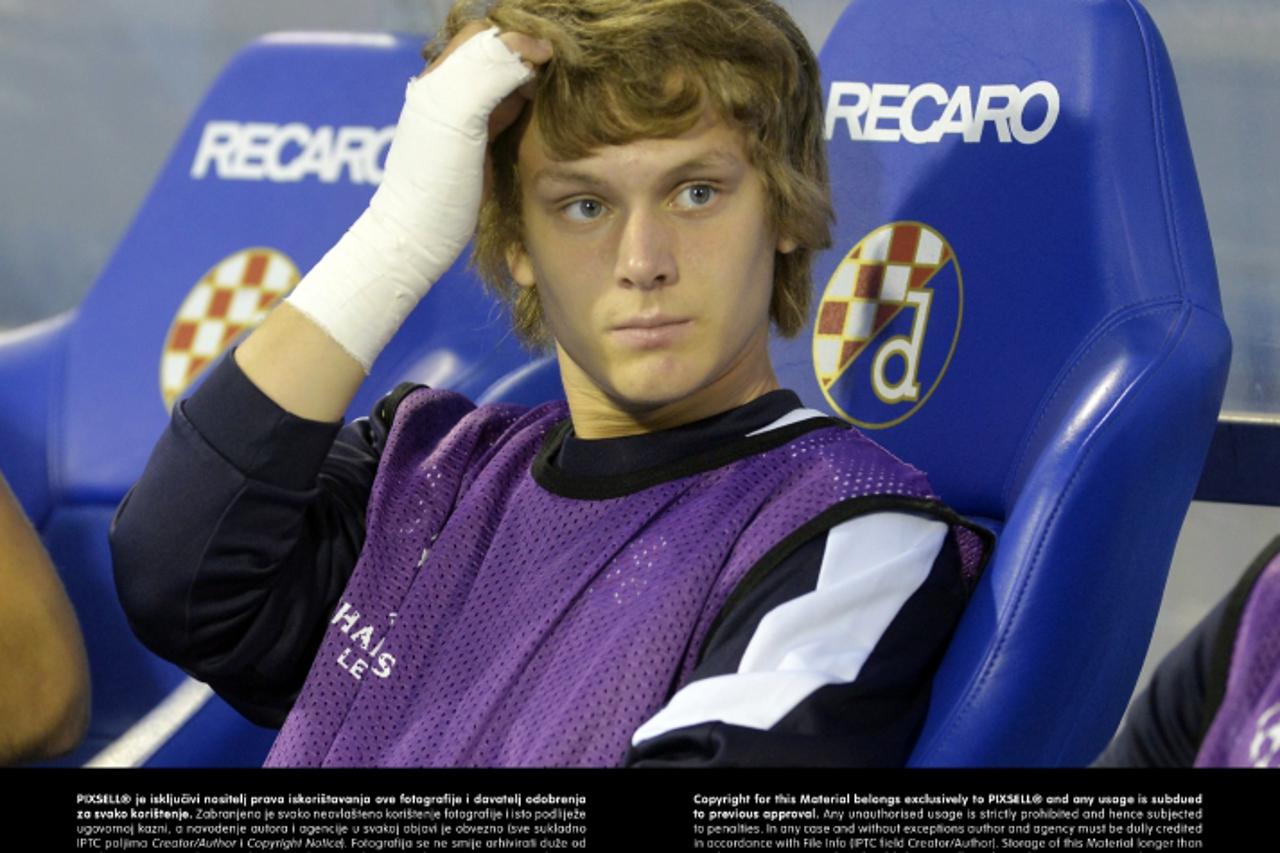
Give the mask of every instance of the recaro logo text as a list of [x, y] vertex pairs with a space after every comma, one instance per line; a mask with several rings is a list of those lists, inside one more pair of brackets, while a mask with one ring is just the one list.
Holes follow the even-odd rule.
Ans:
[[379, 128], [364, 126], [327, 126], [311, 127], [301, 123], [278, 124], [255, 122], [211, 121], [206, 123], [190, 171], [192, 179], [204, 179], [211, 169], [217, 178], [228, 180], [295, 182], [312, 175], [323, 183], [336, 183], [346, 171], [347, 180], [359, 184], [378, 184], [383, 176], [382, 157], [394, 134], [394, 126]]
[[1010, 84], [984, 85], [977, 88], [976, 99], [972, 87], [960, 84], [950, 93], [940, 84], [926, 83], [917, 85], [836, 81], [831, 84], [826, 107], [825, 137], [828, 141], [835, 137], [837, 122], [844, 121], [850, 141], [938, 143], [948, 134], [960, 135], [967, 144], [980, 142], [987, 124], [993, 125], [998, 142], [1005, 143], [1035, 144], [1046, 138], [1056, 123], [1060, 108], [1060, 93], [1052, 83], [1041, 80], [1022, 87]]

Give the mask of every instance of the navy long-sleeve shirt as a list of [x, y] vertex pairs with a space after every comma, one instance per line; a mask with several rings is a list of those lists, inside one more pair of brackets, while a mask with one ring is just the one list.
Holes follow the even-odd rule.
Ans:
[[[208, 683], [251, 720], [280, 726], [302, 686], [328, 620], [363, 548], [365, 508], [396, 407], [412, 386], [402, 386], [379, 401], [370, 415], [345, 426], [303, 420], [285, 412], [257, 389], [228, 356], [175, 412], [141, 479], [121, 504], [111, 533], [117, 585], [132, 626], [146, 645]], [[735, 599], [706, 643], [693, 682], [701, 681], [699, 724], [681, 725], [660, 713], [641, 730], [649, 735], [633, 745], [630, 764], [839, 764], [890, 765], [903, 763], [924, 719], [931, 678], [966, 599], [957, 549], [950, 534], [930, 539], [914, 590], [900, 602], [852, 680], [829, 684], [797, 699], [767, 729], [725, 722], [742, 717], [741, 698], [726, 689], [749, 647], [787, 641], [761, 631], [761, 621], [784, 605], [804, 608], [808, 597], [830, 596], [817, 582], [823, 565], [856, 558], [859, 537], [900, 537], [904, 550], [939, 521], [881, 513], [846, 522], [858, 535], [842, 535], [843, 524], [804, 543], [747, 593]], [[777, 391], [707, 420], [656, 433], [597, 441], [567, 435], [552, 463], [568, 475], [621, 476], [683, 458], [803, 412], [793, 392]]]

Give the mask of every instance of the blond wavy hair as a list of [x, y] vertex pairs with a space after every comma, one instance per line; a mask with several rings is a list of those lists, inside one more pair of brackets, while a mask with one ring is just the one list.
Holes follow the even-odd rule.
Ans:
[[[556, 159], [576, 160], [603, 146], [627, 144], [638, 139], [676, 137], [693, 127], [707, 110], [742, 132], [749, 160], [763, 177], [771, 230], [796, 242], [796, 250], [776, 255], [770, 317], [781, 336], [795, 336], [807, 321], [812, 289], [810, 276], [813, 253], [830, 245], [831, 207], [823, 133], [819, 70], [815, 56], [790, 16], [771, 0], [457, 0], [441, 31], [424, 52], [432, 60], [465, 25], [480, 20], [551, 42], [555, 55], [542, 70], [532, 109], [549, 153]], [[491, 192], [482, 206], [471, 261], [483, 280], [511, 307], [516, 334], [531, 347], [545, 346], [550, 341], [535, 288], [520, 288], [511, 278], [507, 260], [512, 250], [523, 247], [519, 176], [516, 165], [520, 122], [493, 141]]]

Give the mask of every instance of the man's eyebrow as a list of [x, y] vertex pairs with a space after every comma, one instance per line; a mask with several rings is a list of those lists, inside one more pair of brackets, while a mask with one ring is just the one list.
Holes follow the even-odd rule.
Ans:
[[[709, 169], [726, 168], [736, 168], [744, 164], [743, 158], [725, 150], [715, 149], [676, 164], [662, 174], [663, 178]], [[533, 178], [534, 183], [545, 182], [567, 183], [591, 187], [602, 187], [608, 185], [608, 179], [570, 166], [550, 165], [537, 170]]]
[[536, 183], [545, 181], [597, 187], [602, 186], [606, 183], [603, 179], [589, 173], [568, 167], [551, 165], [540, 169], [535, 174], [533, 180]]
[[706, 169], [729, 168], [735, 168], [745, 164], [741, 157], [722, 149], [714, 149], [675, 166], [667, 171], [667, 175], [689, 172], [694, 172]]

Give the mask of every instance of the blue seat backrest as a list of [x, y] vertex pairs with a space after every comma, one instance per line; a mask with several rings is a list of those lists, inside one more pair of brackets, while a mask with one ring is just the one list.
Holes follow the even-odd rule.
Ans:
[[1173, 545], [1200, 469], [1220, 402], [1229, 355], [1209, 237], [1169, 59], [1149, 16], [1132, 0], [853, 0], [821, 51], [834, 200], [839, 217], [833, 249], [817, 261], [815, 318], [802, 336], [773, 349], [783, 384], [796, 387], [809, 404], [841, 412], [894, 452], [925, 469], [951, 505], [1002, 530], [1000, 542], [944, 664], [915, 763], [1079, 764], [1102, 746], [1124, 707], [1149, 637]]
[[[170, 404], [330, 247], [363, 209], [376, 185], [409, 77], [421, 70], [421, 39], [369, 34], [277, 34], [248, 45], [226, 68], [195, 112], [137, 216], [87, 297], [74, 315], [0, 337], [0, 402], [5, 403], [0, 464], [55, 555], [87, 635], [94, 689], [94, 715], [87, 744], [67, 761], [74, 764], [111, 741], [182, 682], [182, 673], [144, 650], [129, 632], [114, 594], [105, 536], [112, 511], [138, 476], [168, 419]], [[465, 258], [441, 280], [380, 358], [348, 414], [366, 415], [377, 398], [403, 379], [456, 388], [474, 397], [532, 358], [516, 342], [501, 308], [464, 272]], [[260, 762], [267, 740], [234, 730], [234, 717], [214, 712], [221, 730], [200, 735], [242, 745], [253, 754], [220, 756], [231, 763]], [[170, 746], [164, 760], [181, 763], [184, 750]]]

